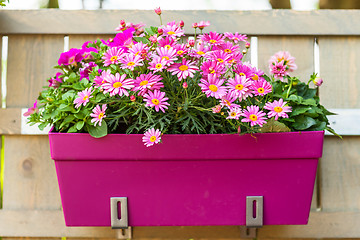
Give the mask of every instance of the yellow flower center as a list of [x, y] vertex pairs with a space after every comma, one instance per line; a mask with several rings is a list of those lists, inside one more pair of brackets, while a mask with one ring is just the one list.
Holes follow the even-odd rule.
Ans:
[[236, 112], [231, 112], [231, 115], [230, 113], [231, 117], [235, 117], [236, 116]]
[[163, 60], [164, 59], [168, 60], [171, 59], [167, 56], [163, 56], [162, 59]]
[[156, 105], [158, 105], [160, 103], [159, 100], [154, 98], [153, 100], [152, 98], [152, 103]]
[[241, 90], [245, 87], [241, 84], [237, 84], [235, 87], [235, 89], [240, 91]]
[[217, 60], [219, 63], [223, 63], [225, 61], [223, 59], [219, 58], [217, 58]]
[[232, 104], [227, 100], [225, 98], [224, 103], [225, 101], [226, 105], [230, 106]]
[[157, 136], [151, 136], [150, 139], [151, 142], [155, 142], [157, 138], [155, 137]]
[[147, 85], [149, 83], [147, 82], [149, 81], [145, 80], [141, 82], [140, 85], [141, 86]]
[[283, 111], [284, 110], [280, 107], [275, 107], [274, 110], [275, 112], [279, 113]]
[[218, 91], [218, 87], [217, 86], [212, 84], [212, 85], [209, 86], [209, 89], [214, 92], [217, 92]]
[[258, 118], [257, 117], [255, 114], [251, 114], [249, 117], [251, 121], [257, 121]]
[[215, 68], [214, 70], [211, 66], [209, 69], [210, 73], [211, 74], [215, 73]]
[[261, 87], [257, 89], [258, 93], [264, 93], [265, 89], [264, 91], [264, 88], [261, 88]]
[[171, 47], [170, 45], [165, 45], [164, 47], [169, 50]]
[[122, 86], [122, 83], [120, 82], [115, 82], [113, 85], [114, 88], [118, 88]]
[[259, 77], [256, 73], [252, 78], [252, 80], [256, 80], [255, 81], [259, 79]]
[[132, 66], [136, 64], [133, 62], [129, 62], [128, 61], [127, 66]]
[[229, 49], [225, 49], [224, 52], [229, 53], [233, 52]]
[[113, 62], [117, 60], [117, 56], [112, 56], [110, 60]]
[[184, 71], [188, 70], [188, 66], [186, 65], [181, 65], [179, 68], [179, 70]]
[[162, 64], [158, 63], [158, 65], [157, 63], [155, 67], [158, 69], [162, 68]]
[[102, 119], [104, 115], [104, 113], [101, 113], [98, 115], [98, 119]]
[[243, 73], [239, 73], [240, 76], [247, 76]]
[[206, 54], [202, 51], [198, 51], [197, 54], [202, 55]]
[[213, 39], [212, 38], [209, 42], [213, 44], [217, 42], [217, 41]]
[[83, 99], [83, 101], [86, 101], [89, 97], [88, 96], [84, 96]]
[[139, 55], [139, 51], [135, 53], [135, 56]]
[[169, 35], [172, 35], [176, 33], [174, 31], [170, 31], [166, 33]]
[[178, 56], [179, 55], [181, 55], [185, 52], [181, 50], [177, 51]]

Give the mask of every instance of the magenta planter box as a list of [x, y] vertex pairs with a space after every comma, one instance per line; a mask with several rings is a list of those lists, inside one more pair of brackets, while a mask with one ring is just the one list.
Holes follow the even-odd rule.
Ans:
[[142, 143], [142, 135], [134, 135], [112, 134], [100, 139], [96, 139], [87, 134], [49, 133], [51, 155], [55, 162], [65, 219], [67, 226], [110, 226], [110, 197], [128, 197], [128, 218], [129, 226], [181, 226], [212, 225], [246, 225], [246, 196], [263, 196], [263, 225], [288, 225], [307, 224], [313, 192], [318, 160], [321, 156], [324, 132], [315, 132], [267, 133], [248, 135], [225, 134], [211, 135], [162, 135], [163, 143], [147, 148]]

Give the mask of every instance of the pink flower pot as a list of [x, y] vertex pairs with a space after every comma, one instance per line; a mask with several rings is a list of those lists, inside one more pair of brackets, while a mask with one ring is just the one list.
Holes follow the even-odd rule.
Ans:
[[112, 134], [100, 139], [93, 138], [88, 134], [49, 133], [51, 155], [55, 162], [65, 219], [67, 226], [110, 226], [110, 197], [128, 197], [128, 218], [129, 226], [175, 226], [210, 225], [245, 225], [246, 215], [246, 196], [263, 196], [263, 225], [288, 225], [307, 224], [308, 220], [314, 185], [318, 160], [321, 157], [324, 131], [315, 132], [268, 133], [248, 135], [225, 134], [207, 135], [162, 135], [163, 143], [147, 148], [142, 144], [142, 135], [135, 135]]

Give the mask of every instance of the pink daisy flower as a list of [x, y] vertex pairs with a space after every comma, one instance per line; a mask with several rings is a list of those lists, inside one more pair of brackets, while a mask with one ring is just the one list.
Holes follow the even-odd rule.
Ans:
[[144, 99], [142, 99], [146, 102], [146, 106], [153, 107], [154, 107], [156, 112], [157, 112], [160, 110], [165, 113], [165, 109], [168, 109], [168, 107], [170, 104], [165, 101], [169, 99], [163, 96], [165, 96], [165, 92], [162, 92], [158, 90], [154, 90], [154, 92], [149, 91], [144, 95]]
[[263, 96], [271, 92], [272, 92], [272, 85], [268, 82], [265, 80], [259, 80], [257, 81], [253, 81], [252, 84], [251, 88], [255, 96]]
[[161, 82], [162, 78], [161, 76], [152, 74], [153, 73], [150, 73], [146, 74], [142, 74], [135, 79], [134, 83], [135, 87], [134, 86], [133, 91], [139, 91], [138, 95], [140, 95], [142, 96], [147, 93], [148, 90], [158, 90], [163, 87], [164, 87], [163, 83]]
[[145, 44], [144, 44], [141, 42], [134, 44], [129, 50], [129, 54], [130, 53], [136, 56], [138, 55], [143, 59], [145, 59], [149, 50], [149, 47]]
[[186, 44], [176, 44], [175, 46], [174, 44], [174, 48], [176, 51], [176, 56], [184, 56], [186, 53], [187, 55], [188, 49], [186, 46]]
[[129, 96], [127, 89], [130, 89], [134, 87], [133, 83], [133, 79], [124, 79], [126, 78], [126, 74], [121, 75], [118, 73], [114, 74], [116, 75], [109, 75], [102, 87], [104, 89], [104, 93], [110, 93], [110, 96], [113, 96], [117, 94], [120, 96], [124, 95]]
[[192, 57], [199, 58], [204, 57], [208, 55], [209, 49], [207, 46], [205, 46], [204, 42], [200, 40], [197, 45], [196, 48], [192, 48], [189, 54]]
[[165, 36], [169, 36], [171, 38], [175, 38], [183, 36], [185, 33], [185, 32], [182, 28], [175, 24], [176, 25], [168, 25], [163, 28], [162, 27], [163, 33]]
[[148, 69], [152, 70], [154, 73], [162, 71], [162, 70], [167, 68], [167, 60], [165, 59], [163, 59], [159, 57], [155, 57], [149, 64], [149, 65]]
[[288, 103], [286, 102], [284, 102], [283, 99], [278, 100], [280, 101], [275, 100], [271, 104], [271, 102], [266, 103], [264, 109], [270, 110], [269, 114], [268, 112], [268, 117], [271, 118], [271, 117], [275, 117], [275, 120], [278, 120], [279, 117], [288, 118], [287, 112], [291, 112], [292, 110], [293, 109], [289, 106], [284, 106]]
[[286, 65], [284, 65], [284, 61], [279, 61], [281, 62], [276, 62], [269, 66], [270, 68], [270, 72], [274, 74], [275, 78], [282, 80], [280, 81], [285, 81], [284, 78], [285, 76], [289, 75], [289, 74], [286, 69]]
[[240, 102], [248, 97], [252, 97], [252, 94], [250, 90], [251, 82], [247, 80], [245, 76], [243, 76], [235, 75], [235, 77], [234, 79], [230, 78], [227, 83], [227, 87], [229, 91], [230, 94], [234, 96], [239, 98]]
[[240, 52], [240, 47], [238, 45], [234, 45], [230, 42], [226, 42], [226, 43], [219, 45], [218, 49], [228, 54], [233, 54], [239, 52]]
[[101, 126], [102, 120], [106, 117], [105, 112], [107, 108], [107, 105], [105, 104], [104, 103], [100, 109], [100, 107], [98, 104], [92, 111], [94, 112], [89, 115], [94, 118], [90, 121], [95, 124], [94, 125], [95, 127], [98, 123], [99, 126]]
[[143, 137], [142, 140], [143, 141], [145, 146], [148, 147], [153, 146], [155, 144], [159, 143], [161, 140], [161, 131], [158, 129], [151, 128], [145, 132]]
[[228, 116], [226, 119], [234, 119], [238, 120], [241, 115], [242, 111], [239, 107], [233, 107], [235, 108], [231, 108], [228, 112], [229, 115]]
[[162, 48], [156, 48], [157, 55], [163, 60], [166, 60], [166, 65], [170, 66], [172, 64], [177, 60], [176, 51], [176, 49], [172, 48], [160, 47]]
[[251, 127], [255, 125], [260, 125], [258, 126], [262, 127], [262, 125], [266, 123], [265, 119], [267, 118], [263, 116], [267, 115], [262, 111], [259, 111], [259, 107], [254, 105], [250, 105], [252, 106], [247, 106], [247, 109], [244, 109], [242, 113], [240, 115], [246, 117], [240, 121], [245, 122], [250, 122]]
[[230, 58], [230, 55], [220, 50], [216, 50], [218, 51], [213, 51], [210, 55], [210, 59], [213, 60], [214, 60], [221, 64], [226, 64]]
[[220, 103], [220, 104], [222, 107], [226, 107], [230, 109], [232, 108], [239, 107], [239, 105], [234, 103], [237, 99], [238, 97], [232, 94], [229, 93], [227, 94], [221, 98]]
[[225, 32], [224, 35], [226, 37], [230, 40], [234, 41], [234, 43], [238, 43], [240, 41], [244, 41], [248, 38], [247, 37], [246, 35], [242, 35], [236, 32], [236, 33]]
[[205, 62], [201, 65], [201, 67], [202, 73], [200, 73], [204, 76], [206, 76], [210, 74], [214, 74], [218, 76], [224, 73], [225, 73], [226, 69], [224, 65], [214, 60], [210, 60]]
[[122, 64], [121, 68], [124, 69], [129, 69], [133, 71], [135, 67], [144, 65], [142, 63], [142, 59], [140, 55], [129, 54], [125, 54], [123, 58], [120, 60]]
[[251, 70], [252, 68], [253, 73], [251, 77], [252, 80], [256, 81], [260, 79], [261, 80], [265, 78], [261, 77], [264, 75], [264, 72], [261, 70], [256, 69], [256, 67], [252, 67]]
[[297, 65], [295, 63], [295, 57], [292, 57], [288, 51], [279, 51], [272, 56], [269, 61], [269, 65], [271, 65], [274, 63], [284, 61], [284, 65], [286, 66], [286, 70], [290, 72], [291, 72], [297, 69]]
[[176, 42], [175, 39], [173, 39], [169, 37], [164, 37], [166, 38], [163, 38], [159, 40], [158, 41], [158, 46], [160, 47], [164, 47], [168, 49], [175, 46]]
[[240, 76], [244, 76], [248, 79], [252, 77], [253, 76], [253, 72], [251, 68], [252, 67], [247, 66], [247, 65], [242, 63], [238, 63], [235, 68], [234, 71], [236, 73], [240, 75]]
[[205, 42], [207, 42], [214, 45], [219, 45], [225, 43], [224, 39], [226, 38], [221, 34], [214, 32], [209, 32], [209, 34], [206, 33], [200, 36], [199, 38]]
[[196, 70], [200, 70], [199, 69], [195, 64], [193, 61], [192, 63], [189, 59], [188, 61], [184, 58], [183, 58], [181, 63], [176, 63], [172, 65], [169, 69], [170, 72], [172, 72], [172, 75], [177, 75], [177, 76], [180, 82], [182, 79], [186, 79], [188, 77], [193, 77]]
[[112, 64], [119, 64], [121, 59], [124, 52], [124, 50], [120, 48], [114, 47], [111, 48], [105, 52], [102, 58], [104, 61], [104, 66], [108, 66]]
[[205, 93], [207, 97], [214, 97], [217, 99], [221, 99], [227, 92], [226, 87], [221, 85], [224, 83], [224, 79], [219, 79], [213, 74], [209, 74], [208, 76], [208, 80], [202, 79], [199, 81], [202, 82], [198, 84], [201, 88], [202, 92], [204, 92]]
[[91, 96], [92, 92], [93, 93], [92, 87], [90, 87], [78, 93], [78, 97], [74, 100], [75, 108], [79, 108], [82, 104], [84, 106], [90, 101], [88, 100], [94, 96]]
[[228, 61], [229, 64], [235, 64], [240, 63], [243, 57], [243, 54], [241, 52], [237, 52], [235, 53], [230, 55], [230, 57]]
[[202, 30], [204, 28], [210, 26], [210, 22], [208, 21], [199, 21], [201, 22], [197, 23], [197, 27]]
[[102, 71], [100, 76], [97, 76], [94, 78], [94, 82], [96, 86], [100, 87], [106, 82], [106, 78], [107, 80], [111, 74], [111, 72], [108, 68], [106, 71]]

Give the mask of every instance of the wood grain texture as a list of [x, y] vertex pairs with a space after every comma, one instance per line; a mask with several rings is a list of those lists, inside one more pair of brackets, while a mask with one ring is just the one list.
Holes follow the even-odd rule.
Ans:
[[323, 211], [333, 212], [340, 211], [349, 211], [360, 212], [360, 160], [360, 137], [350, 137], [346, 136], [342, 140], [336, 137], [329, 136], [325, 138], [323, 156], [321, 162], [322, 167], [321, 168], [321, 203]]
[[21, 132], [21, 109], [19, 108], [7, 108], [5, 109], [0, 109], [0, 134], [20, 134]]
[[359, 79], [360, 67], [360, 62], [358, 59], [358, 55], [360, 51], [360, 37], [319, 37], [320, 59], [320, 68], [321, 76], [324, 80], [324, 82], [320, 89], [320, 95], [322, 104], [329, 108], [360, 108], [360, 83]]
[[53, 76], [56, 71], [52, 67], [56, 65], [60, 54], [63, 50], [63, 45], [64, 43], [63, 36], [57, 35], [52, 36], [44, 35], [10, 35], [8, 41], [8, 46], [9, 52], [8, 56], [7, 87], [7, 107], [27, 107], [32, 106], [43, 86], [47, 84], [47, 79]]
[[[242, 33], [254, 35], [359, 35], [360, 31], [360, 24], [348, 24], [360, 22], [360, 10], [328, 10], [306, 11], [282, 10], [260, 11], [218, 11], [212, 10], [192, 11], [172, 11], [168, 10], [163, 12], [163, 22], [184, 20], [186, 33], [192, 34], [193, 30], [190, 25], [201, 20], [210, 20], [212, 25], [207, 30], [222, 32], [228, 31], [232, 32], [239, 31], [239, 26]], [[118, 26], [121, 19], [134, 23], [143, 22], [149, 26], [151, 25], [155, 26], [159, 25], [159, 20], [157, 15], [151, 10], [64, 10], [48, 10], [1, 10], [0, 19], [0, 34], [19, 34], [23, 33], [30, 34], [36, 33], [59, 34], [110, 34], [114, 33], [114, 29]]]
[[19, 209], [23, 210], [36, 209], [59, 210], [61, 207], [60, 197], [54, 164], [51, 159], [48, 140], [48, 136], [23, 136], [6, 136], [4, 141], [5, 147], [5, 167], [4, 180], [3, 208], [8, 210], [13, 209]]
[[310, 76], [314, 71], [314, 37], [288, 36], [260, 36], [258, 39], [258, 46], [259, 69], [263, 70], [267, 74], [269, 74], [269, 65], [268, 61], [272, 55], [279, 51], [288, 51], [295, 59], [298, 69], [289, 74], [292, 76], [298, 76], [303, 82], [307, 82]]

